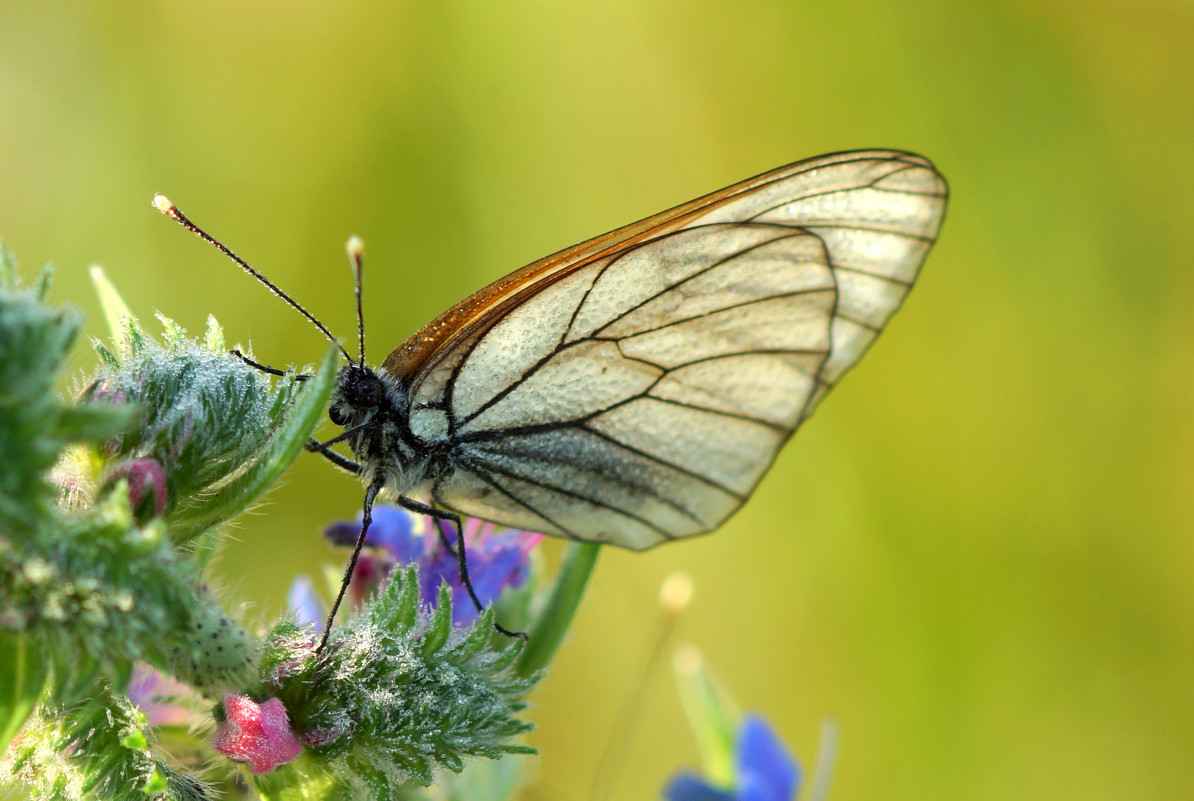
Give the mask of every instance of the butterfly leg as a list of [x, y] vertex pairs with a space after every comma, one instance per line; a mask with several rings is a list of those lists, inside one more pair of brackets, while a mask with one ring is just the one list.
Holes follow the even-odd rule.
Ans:
[[[251, 367], [267, 374], [282, 377], [286, 376], [289, 372], [266, 366], [244, 356], [238, 349], [234, 349], [228, 352], [239, 359], [244, 363]], [[306, 381], [314, 376], [305, 374], [294, 374], [297, 381]]]
[[350, 584], [354, 569], [364, 544], [369, 527], [372, 522], [372, 509], [377, 496], [384, 486], [384, 478], [379, 477], [372, 482], [366, 490], [364, 501], [361, 529], [345, 571], [340, 590], [332, 607], [325, 626], [322, 639], [316, 651], [317, 654], [322, 651], [327, 642], [334, 619]]
[[311, 438], [304, 447], [309, 451], [319, 454], [336, 466], [354, 475], [360, 475], [363, 469], [361, 464], [339, 454], [327, 447], [327, 445]]
[[[336, 453], [327, 448], [327, 443], [320, 443], [312, 437], [305, 447], [310, 451], [319, 453], [337, 466], [353, 474], [359, 475], [362, 469], [360, 464]], [[282, 377], [286, 376], [287, 372], [261, 364], [247, 357], [237, 349], [233, 349], [228, 353], [235, 356], [247, 365], [267, 374]], [[304, 374], [296, 374], [295, 378], [299, 381], [306, 381], [314, 376]]]
[[[449, 552], [456, 555], [461, 582], [478, 612], [484, 611], [484, 606], [477, 596], [468, 573], [467, 554], [461, 518], [454, 513], [439, 509], [401, 495], [398, 500], [399, 505], [411, 511], [429, 516], [436, 521], [436, 529], [442, 542]], [[494, 628], [503, 635], [527, 640], [527, 633], [510, 631], [494, 621]], [[457, 534], [455, 546], [448, 537], [443, 525], [445, 521], [450, 523], [455, 527]]]

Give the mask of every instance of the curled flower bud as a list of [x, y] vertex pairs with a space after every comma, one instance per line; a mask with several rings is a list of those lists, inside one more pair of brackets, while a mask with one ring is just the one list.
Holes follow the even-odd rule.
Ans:
[[135, 510], [141, 510], [143, 500], [152, 504], [153, 516], [160, 516], [165, 512], [168, 498], [167, 484], [165, 470], [157, 461], [149, 458], [138, 458], [125, 461], [116, 466], [109, 478], [113, 483], [123, 477], [128, 480], [130, 506]]
[[334, 742], [342, 737], [349, 732], [349, 727], [345, 725], [314, 729], [303, 733], [301, 740], [311, 748], [320, 748]]

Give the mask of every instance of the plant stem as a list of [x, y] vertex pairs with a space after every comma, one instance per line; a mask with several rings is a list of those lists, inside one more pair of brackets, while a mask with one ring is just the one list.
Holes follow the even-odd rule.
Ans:
[[601, 546], [594, 543], [573, 543], [568, 546], [551, 594], [530, 633], [529, 640], [516, 668], [518, 676], [527, 677], [546, 667], [560, 644], [571, 623], [597, 559]]

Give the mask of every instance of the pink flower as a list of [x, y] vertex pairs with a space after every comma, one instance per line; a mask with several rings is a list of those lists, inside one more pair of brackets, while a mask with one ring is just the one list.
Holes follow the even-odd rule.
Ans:
[[247, 696], [230, 694], [225, 696], [224, 705], [227, 720], [219, 726], [212, 745], [231, 759], [248, 763], [252, 774], [263, 774], [298, 757], [302, 751], [302, 745], [291, 729], [285, 707], [279, 699], [271, 698], [259, 704]]

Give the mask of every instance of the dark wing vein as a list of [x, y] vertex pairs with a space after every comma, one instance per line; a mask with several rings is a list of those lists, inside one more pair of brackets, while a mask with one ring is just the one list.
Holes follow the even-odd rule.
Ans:
[[[594, 332], [595, 337], [603, 330], [622, 320], [629, 315], [661, 297], [698, 278], [709, 272], [725, 265], [729, 262], [755, 250], [795, 236], [806, 235], [803, 231], [797, 233], [789, 234], [756, 243], [747, 248], [735, 251], [699, 270], [663, 288], [639, 302], [625, 309]], [[701, 228], [726, 227], [736, 227], [744, 224], [734, 223], [714, 223], [714, 224], [694, 226], [643, 244], [640, 248], [648, 244], [656, 244], [669, 237], [690, 233]], [[792, 226], [766, 223], [761, 225], [791, 230]], [[631, 251], [627, 251], [611, 262], [608, 266], [612, 267], [614, 263]], [[824, 291], [825, 287], [819, 289], [810, 291]], [[647, 333], [646, 329], [635, 333]], [[779, 297], [777, 294], [766, 297]]]
[[[657, 491], [653, 486], [631, 482], [625, 477], [610, 470], [601, 471], [600, 466], [578, 461], [574, 458], [557, 456], [543, 450], [520, 448], [519, 443], [527, 441], [525, 436], [508, 436], [499, 440], [500, 449], [496, 450], [496, 454], [514, 461], [525, 461], [533, 460], [539, 463], [550, 465], [561, 465], [575, 469], [581, 473], [598, 475], [602, 480], [619, 485], [632, 493], [641, 493], [697, 522], [702, 522], [696, 515], [673, 499]], [[490, 449], [472, 449], [465, 458], [468, 462], [496, 469]], [[578, 433], [588, 435], [588, 431], [579, 426], [569, 426]], [[593, 500], [585, 496], [585, 500]]]
[[759, 425], [786, 435], [792, 427], [777, 424], [751, 415], [706, 407], [669, 398], [651, 395], [646, 395], [639, 398], [646, 397], [654, 401], [689, 409], [695, 411], [711, 414], [729, 419], [734, 419]]
[[[485, 470], [505, 476], [588, 504], [620, 514], [649, 528], [667, 539], [674, 539], [674, 535], [648, 519], [612, 504], [542, 480], [533, 478], [499, 466], [487, 461], [483, 466]], [[679, 512], [699, 524], [704, 524], [701, 520], [686, 509], [674, 506]], [[475, 469], [476, 461], [474, 457], [465, 462], [470, 469]]]
[[[638, 309], [712, 270], [722, 267], [730, 261], [759, 248], [796, 236], [816, 236], [809, 231], [796, 234], [776, 237], [734, 252], [695, 272], [667, 286], [638, 303], [626, 309], [588, 336], [551, 348], [539, 359], [524, 370], [518, 379], [512, 381], [461, 420], [458, 427], [463, 427], [516, 390], [531, 376], [563, 352], [587, 342], [600, 341], [618, 343], [636, 336], [655, 332], [736, 309], [774, 300], [828, 291], [830, 287], [815, 287], [784, 293], [773, 293], [671, 321], [661, 326], [636, 330], [633, 334], [621, 337], [601, 337], [600, 332], [614, 325]], [[584, 305], [584, 301], [600, 279], [600, 275], [622, 258], [643, 245], [624, 251], [604, 266], [599, 274], [585, 291], [583, 298], [573, 311], [566, 331], [560, 342], [566, 340], [576, 318]], [[669, 371], [644, 359], [622, 356]], [[778, 228], [789, 228], [789, 226], [774, 225]]]
[[[492, 477], [488, 475], [485, 469], [475, 466], [465, 468], [499, 493], [511, 501], [554, 526], [566, 536], [576, 539], [584, 539], [567, 527], [562, 525], [551, 517], [528, 502], [514, 495], [512, 491], [494, 481]], [[438, 484], [434, 493], [438, 504], [452, 509], [452, 504], [443, 500]]]
[[861, 320], [855, 318], [836, 309], [834, 310], [834, 316], [848, 321], [857, 325], [860, 327], [873, 332], [877, 334], [881, 332], [882, 328]]
[[532, 375], [565, 350], [579, 346], [590, 339], [586, 338], [562, 345], [557, 345], [546, 352], [544, 356], [528, 367], [517, 379], [512, 381], [460, 421], [460, 427], [466, 426], [478, 416], [519, 388]]
[[715, 480], [673, 463], [649, 452], [633, 447], [623, 441], [582, 424], [577, 427], [628, 452], [641, 457], [661, 466], [666, 467], [740, 500], [744, 500], [745, 496], [735, 491]]
[[918, 234], [903, 229], [882, 227], [857, 223], [853, 224], [838, 222], [817, 222], [813, 221], [799, 226], [800, 230], [807, 231], [814, 234], [819, 230], [838, 230], [861, 231], [899, 237], [932, 245], [936, 241], [935, 237]]
[[[521, 426], [515, 426], [461, 433], [454, 436], [453, 441], [459, 444], [501, 440], [508, 437], [552, 432], [570, 428], [582, 428], [606, 439], [605, 435], [587, 428], [583, 424], [636, 401], [647, 399], [761, 425], [770, 429], [786, 433], [790, 431], [790, 426], [783, 426], [753, 416], [700, 406], [650, 394], [669, 374], [692, 365], [725, 359], [756, 355], [823, 355], [823, 350], [785, 349], [770, 349], [731, 352], [691, 360], [669, 368], [658, 365], [648, 360], [635, 357], [623, 357], [629, 360], [640, 362], [661, 370], [661, 374], [644, 389], [579, 417]], [[621, 340], [607, 340], [618, 344]], [[818, 380], [819, 376], [809, 376]]]
[[776, 293], [721, 307], [687, 317], [673, 320], [657, 327], [638, 329], [632, 334], [620, 337], [602, 337], [595, 334], [587, 339], [595, 341], [618, 342], [631, 339], [646, 334], [653, 333], [696, 320], [708, 318], [725, 312], [786, 298], [829, 291], [830, 287], [817, 287], [781, 293]]
[[872, 272], [841, 264], [834, 263], [831, 268], [835, 271], [844, 271], [862, 275], [909, 289], [913, 286], [913, 282], [901, 280], [893, 276]]

